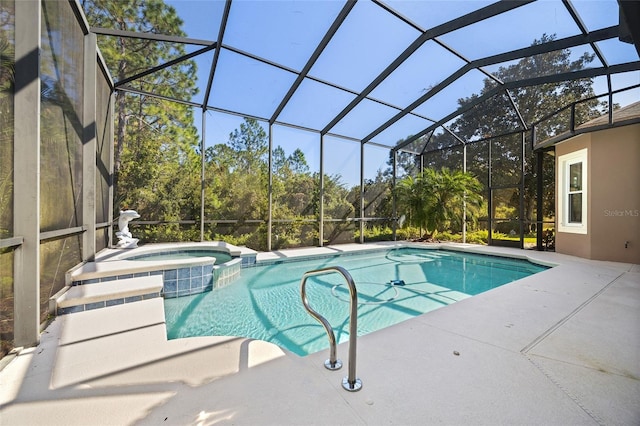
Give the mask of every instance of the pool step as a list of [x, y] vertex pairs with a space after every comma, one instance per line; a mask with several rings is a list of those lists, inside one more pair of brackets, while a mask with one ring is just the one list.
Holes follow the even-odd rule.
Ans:
[[163, 279], [161, 275], [146, 276], [108, 281], [104, 282], [89, 284], [71, 286], [67, 291], [56, 299], [56, 314], [59, 315], [90, 310], [159, 297], [163, 288]]

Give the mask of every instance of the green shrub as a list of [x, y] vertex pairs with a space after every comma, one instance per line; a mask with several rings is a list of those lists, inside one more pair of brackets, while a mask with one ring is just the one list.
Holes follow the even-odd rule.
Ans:
[[438, 242], [439, 241], [462, 242], [462, 234], [452, 233], [448, 231], [444, 232], [438, 233], [437, 238]]
[[422, 237], [421, 236], [420, 228], [408, 226], [404, 227], [396, 230], [396, 236], [397, 240], [409, 240]]
[[466, 238], [466, 242], [468, 243], [475, 244], [487, 244], [488, 242], [488, 230], [475, 230], [477, 231], [467, 232]]

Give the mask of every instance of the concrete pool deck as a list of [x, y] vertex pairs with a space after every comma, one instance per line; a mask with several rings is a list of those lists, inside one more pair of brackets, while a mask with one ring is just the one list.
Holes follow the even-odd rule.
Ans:
[[[304, 424], [521, 424], [640, 425], [640, 265], [593, 261], [558, 254], [491, 247], [452, 245], [459, 248], [488, 253], [523, 256], [559, 266], [357, 339], [357, 374], [363, 381], [363, 390], [352, 394], [343, 390], [340, 382], [347, 373], [347, 344], [338, 346], [338, 355], [346, 365], [335, 373], [323, 368], [328, 350], [301, 358], [268, 343], [244, 338], [214, 337], [166, 340], [162, 299], [154, 299], [58, 317], [43, 332], [40, 346], [23, 350], [0, 372], [0, 425], [197, 424], [297, 425]], [[258, 260], [364, 248], [361, 244], [260, 254]]]

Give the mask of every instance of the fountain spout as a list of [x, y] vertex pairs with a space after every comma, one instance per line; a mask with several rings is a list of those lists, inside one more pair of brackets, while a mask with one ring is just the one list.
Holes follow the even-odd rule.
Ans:
[[124, 211], [120, 211], [120, 215], [118, 221], [118, 225], [119, 231], [116, 232], [116, 235], [119, 241], [116, 245], [117, 248], [136, 248], [138, 243], [139, 239], [133, 237], [129, 230], [128, 225], [131, 220], [136, 219], [141, 217], [135, 210], [126, 210]]

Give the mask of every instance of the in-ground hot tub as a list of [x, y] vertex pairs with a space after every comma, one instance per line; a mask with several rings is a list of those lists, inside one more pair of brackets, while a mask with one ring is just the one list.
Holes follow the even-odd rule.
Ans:
[[163, 297], [172, 298], [202, 293], [211, 289], [224, 286], [236, 279], [242, 266], [249, 266], [255, 263], [256, 252], [243, 247], [238, 247], [222, 242], [203, 242], [201, 243], [171, 243], [149, 244], [133, 249], [110, 249], [100, 254], [94, 262], [86, 264], [72, 272], [71, 285], [83, 285], [114, 280], [155, 275], [163, 275]]
[[233, 257], [228, 249], [222, 250], [218, 247], [212, 248], [190, 247], [183, 248], [170, 248], [165, 250], [157, 249], [135, 254], [132, 256], [123, 257], [124, 260], [133, 261], [171, 261], [185, 259], [210, 258], [214, 258], [216, 264], [222, 264], [230, 261]]

